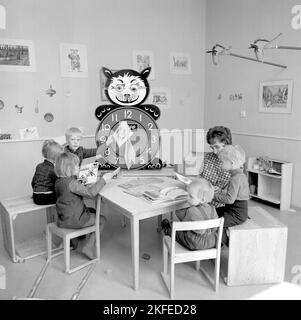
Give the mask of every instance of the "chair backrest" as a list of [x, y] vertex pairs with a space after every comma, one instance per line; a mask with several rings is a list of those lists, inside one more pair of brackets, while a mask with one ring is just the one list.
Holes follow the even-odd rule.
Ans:
[[174, 255], [175, 251], [175, 240], [176, 232], [179, 231], [185, 231], [202, 230], [206, 229], [217, 228], [218, 235], [218, 239], [216, 243], [216, 248], [220, 250], [222, 235], [224, 222], [224, 218], [222, 216], [221, 218], [205, 220], [201, 221], [174, 221], [172, 224], [171, 245], [171, 254]]

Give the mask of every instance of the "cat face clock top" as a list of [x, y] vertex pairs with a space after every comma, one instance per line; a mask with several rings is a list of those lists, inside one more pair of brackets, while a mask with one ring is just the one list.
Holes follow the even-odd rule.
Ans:
[[146, 68], [140, 73], [136, 71], [128, 69], [121, 70], [113, 73], [108, 68], [103, 68], [103, 72], [107, 78], [105, 86], [105, 93], [109, 100], [114, 105], [103, 105], [98, 107], [95, 111], [96, 118], [100, 121], [96, 133], [96, 141], [98, 148], [98, 155], [101, 155], [100, 168], [111, 169], [118, 167], [130, 169], [162, 169], [162, 163], [160, 159], [156, 158], [160, 147], [160, 140], [159, 129], [156, 121], [160, 115], [160, 109], [154, 105], [142, 105], [148, 95], [149, 89], [147, 78], [150, 73], [151, 68]]

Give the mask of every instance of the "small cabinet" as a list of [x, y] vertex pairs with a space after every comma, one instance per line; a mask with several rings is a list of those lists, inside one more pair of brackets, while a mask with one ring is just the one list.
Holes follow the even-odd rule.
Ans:
[[260, 199], [279, 205], [280, 210], [286, 210], [290, 208], [291, 196], [293, 163], [271, 159], [265, 159], [264, 163], [255, 157], [251, 157], [248, 159], [247, 168], [248, 178], [250, 189], [250, 197]]

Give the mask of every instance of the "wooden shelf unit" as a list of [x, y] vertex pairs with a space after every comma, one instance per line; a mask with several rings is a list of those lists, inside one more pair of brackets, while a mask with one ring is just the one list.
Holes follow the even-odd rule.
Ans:
[[[273, 169], [281, 174], [272, 174], [262, 170], [256, 168], [259, 164], [259, 163], [256, 157], [251, 157], [248, 159], [247, 168], [248, 178], [250, 189], [250, 197], [261, 199], [275, 204], [280, 206], [280, 210], [288, 210], [290, 207], [291, 198], [292, 180], [292, 176], [293, 164], [289, 162], [281, 161], [279, 160], [269, 159], [272, 165]], [[255, 186], [255, 190], [252, 190], [251, 185]]]

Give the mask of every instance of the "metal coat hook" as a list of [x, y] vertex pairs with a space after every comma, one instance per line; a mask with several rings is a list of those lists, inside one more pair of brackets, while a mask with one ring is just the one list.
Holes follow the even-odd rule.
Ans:
[[249, 48], [254, 50], [255, 55], [257, 60], [263, 60], [264, 52], [265, 49], [280, 49], [297, 50], [301, 50], [301, 47], [291, 46], [280, 46], [276, 44], [273, 45], [272, 42], [274, 41], [282, 35], [282, 33], [279, 33], [278, 35], [271, 40], [263, 39], [256, 39], [252, 44], [251, 43]]
[[229, 55], [235, 57], [252, 61], [265, 64], [274, 66], [286, 69], [286, 66], [270, 62], [264, 61], [263, 60], [261, 61], [257, 59], [237, 54], [230, 52], [231, 47], [227, 48], [218, 44], [217, 44], [213, 46], [212, 50], [208, 51], [205, 52], [213, 54], [212, 55], [213, 64], [218, 66], [219, 55]]

